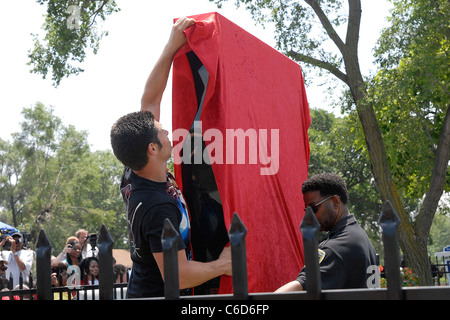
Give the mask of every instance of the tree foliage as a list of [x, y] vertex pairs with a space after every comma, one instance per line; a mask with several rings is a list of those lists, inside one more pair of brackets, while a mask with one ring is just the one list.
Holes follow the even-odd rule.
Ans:
[[29, 60], [28, 64], [33, 66], [31, 72], [42, 75], [44, 79], [51, 73], [54, 86], [57, 87], [63, 78], [75, 74], [85, 71], [81, 67], [81, 63], [85, 60], [87, 47], [90, 47], [96, 55], [99, 48], [100, 40], [109, 33], [98, 29], [99, 19], [103, 21], [107, 18], [105, 17], [119, 10], [114, 0], [35, 0], [41, 5], [47, 5], [47, 11], [42, 28], [46, 34], [41, 41], [38, 34], [33, 34], [34, 42], [34, 48], [29, 51]]
[[23, 109], [24, 120], [21, 124], [21, 131], [12, 135], [13, 142], [0, 140], [0, 211], [2, 220], [13, 225], [19, 229], [30, 234], [34, 244], [40, 229], [44, 229], [53, 245], [62, 246], [68, 236], [73, 235], [80, 227], [96, 233], [104, 222], [114, 239], [119, 241], [115, 244], [120, 247], [126, 237], [126, 223], [123, 211], [123, 203], [118, 194], [120, 179], [123, 168], [110, 151], [101, 151], [91, 152], [87, 140], [87, 132], [78, 131], [72, 126], [65, 126], [60, 119], [53, 114], [52, 108], [47, 108], [41, 102], [32, 107]]
[[370, 85], [369, 96], [376, 109], [388, 150], [390, 164], [406, 206], [416, 215], [415, 226], [420, 238], [426, 239], [442, 193], [450, 190], [449, 150], [450, 146], [450, 91], [449, 87], [450, 71], [449, 65], [450, 57], [450, 28], [447, 20], [450, 15], [450, 3], [445, 0], [431, 0], [399, 1], [395, 0], [389, 27], [384, 30], [378, 42], [376, 50], [376, 57], [381, 69]]

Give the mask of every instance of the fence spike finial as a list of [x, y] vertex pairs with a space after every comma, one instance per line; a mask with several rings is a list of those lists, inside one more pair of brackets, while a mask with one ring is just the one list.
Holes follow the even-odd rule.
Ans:
[[230, 241], [232, 244], [240, 242], [243, 237], [244, 239], [247, 233], [247, 230], [245, 226], [236, 211], [233, 215], [230, 226], [229, 233]]
[[178, 256], [178, 243], [180, 236], [169, 219], [167, 217], [164, 222], [163, 229], [161, 237], [163, 253], [164, 267], [164, 282], [165, 298], [167, 299], [174, 300], [179, 299], [179, 279]]
[[233, 284], [233, 292], [234, 298], [244, 300], [248, 298], [248, 278], [247, 271], [246, 248], [245, 238], [248, 231], [237, 213], [234, 212], [229, 230], [229, 236], [231, 247], [232, 264]]
[[99, 296], [100, 300], [113, 300], [113, 288], [114, 276], [112, 254], [112, 249], [114, 242], [105, 225], [106, 224], [102, 224], [99, 232], [97, 241], [99, 256], [98, 255], [100, 273], [99, 274]]
[[391, 233], [395, 232], [397, 228], [400, 223], [400, 220], [397, 213], [396, 212], [389, 201], [386, 201], [383, 205], [381, 214], [380, 215], [379, 220], [379, 224], [385, 233], [386, 232]]
[[36, 248], [43, 247], [50, 247], [51, 249], [51, 245], [49, 240], [44, 230], [42, 228], [39, 233], [38, 238], [36, 244]]
[[51, 249], [52, 247], [50, 243], [44, 230], [41, 228], [36, 245], [36, 255], [37, 289], [37, 300], [52, 300], [53, 298], [51, 287]]
[[379, 218], [379, 224], [382, 229], [382, 234], [385, 256], [385, 267], [387, 283], [387, 295], [388, 299], [393, 299], [397, 300], [402, 298], [402, 283], [400, 273], [400, 257], [399, 252], [398, 229], [400, 222], [400, 220], [396, 212], [389, 201], [386, 201], [383, 205], [382, 211]]
[[300, 228], [304, 239], [305, 237], [309, 240], [312, 240], [316, 235], [320, 228], [320, 224], [317, 219], [311, 207], [307, 207], [305, 214], [301, 223]]
[[320, 229], [320, 225], [311, 207], [308, 206], [301, 224], [300, 229], [303, 237], [304, 251], [306, 270], [306, 290], [308, 299], [315, 300], [320, 299], [322, 289], [318, 258], [318, 248], [317, 233]]
[[98, 243], [104, 243], [113, 244], [114, 242], [105, 224], [102, 224], [98, 236]]

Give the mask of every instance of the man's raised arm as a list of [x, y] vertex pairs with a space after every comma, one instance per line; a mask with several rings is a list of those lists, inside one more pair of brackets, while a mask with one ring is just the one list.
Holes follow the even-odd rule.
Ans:
[[173, 59], [178, 49], [184, 45], [187, 41], [184, 32], [185, 29], [194, 24], [195, 20], [184, 17], [179, 19], [174, 23], [168, 42], [150, 74], [146, 82], [143, 95], [141, 101], [141, 111], [150, 111], [154, 116], [155, 120], [159, 121], [160, 117], [160, 105], [164, 91], [166, 87], [169, 74]]

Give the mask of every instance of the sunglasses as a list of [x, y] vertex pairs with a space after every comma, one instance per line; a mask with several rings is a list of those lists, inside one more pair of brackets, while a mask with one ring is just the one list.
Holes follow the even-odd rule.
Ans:
[[320, 205], [333, 197], [333, 195], [330, 196], [322, 200], [316, 204], [310, 206], [315, 214], [316, 213], [317, 213], [319, 209], [319, 207]]

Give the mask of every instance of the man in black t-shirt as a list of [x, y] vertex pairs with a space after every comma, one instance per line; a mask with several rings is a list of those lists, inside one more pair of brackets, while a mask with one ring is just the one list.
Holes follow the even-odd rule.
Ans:
[[131, 258], [133, 265], [126, 296], [130, 298], [164, 296], [164, 271], [161, 238], [164, 222], [168, 218], [182, 238], [178, 245], [178, 256], [180, 289], [191, 288], [224, 274], [231, 275], [231, 252], [229, 247], [225, 248], [217, 260], [205, 263], [190, 260], [189, 247], [189, 218], [184, 200], [173, 178], [167, 170], [167, 160], [171, 157], [172, 145], [168, 138], [168, 132], [164, 130], [159, 122], [161, 100], [167, 81], [173, 58], [178, 49], [187, 42], [183, 31], [194, 23], [194, 19], [182, 18], [175, 22], [168, 42], [147, 80], [141, 102], [141, 111], [128, 114], [120, 118], [111, 128], [111, 143], [114, 154], [125, 166], [121, 187], [122, 196], [126, 205]]
[[[349, 214], [347, 206], [347, 189], [342, 178], [334, 174], [325, 173], [316, 175], [306, 180], [302, 185], [305, 207], [311, 206], [319, 223], [321, 231], [328, 231], [327, 237], [319, 243], [318, 250], [322, 289], [367, 288], [367, 279], [372, 273], [373, 267], [377, 267], [376, 252], [367, 235], [357, 222], [354, 216]], [[296, 279], [279, 288], [276, 292], [301, 291], [306, 288], [307, 278], [304, 267]]]
[[165, 219], [168, 218], [181, 236], [181, 241], [178, 242], [178, 250], [186, 250], [186, 258], [190, 259], [189, 228], [189, 218], [185, 204], [181, 194], [175, 186], [172, 175], [167, 171], [167, 182], [157, 182], [140, 177], [129, 168], [125, 168], [121, 185], [121, 192], [127, 208], [127, 216], [130, 245], [130, 251], [133, 263], [133, 271], [130, 278], [131, 285], [127, 292], [129, 297], [164, 296], [164, 283], [157, 264], [153, 256], [153, 252], [162, 252], [161, 235]]

